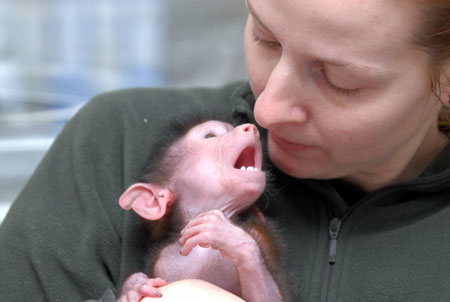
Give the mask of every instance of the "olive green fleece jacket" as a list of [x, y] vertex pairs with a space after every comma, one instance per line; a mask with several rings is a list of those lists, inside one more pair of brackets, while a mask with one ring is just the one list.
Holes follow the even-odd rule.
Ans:
[[[115, 301], [121, 282], [132, 273], [143, 269], [148, 248], [152, 243], [146, 240], [142, 224], [136, 214], [118, 207], [118, 199], [122, 192], [140, 176], [146, 162], [150, 146], [172, 113], [182, 113], [191, 108], [193, 103], [208, 107], [218, 107], [251, 116], [254, 98], [247, 83], [234, 83], [223, 87], [203, 89], [129, 89], [100, 95], [87, 104], [65, 127], [15, 202], [0, 228], [0, 301]], [[283, 261], [280, 265], [280, 271], [288, 280], [288, 301], [314, 302], [319, 301], [340, 302], [401, 301], [450, 302], [450, 150], [448, 146], [437, 160], [416, 179], [384, 188], [368, 194], [336, 181], [297, 180], [275, 172], [274, 188], [265, 212], [277, 222], [283, 239]]]

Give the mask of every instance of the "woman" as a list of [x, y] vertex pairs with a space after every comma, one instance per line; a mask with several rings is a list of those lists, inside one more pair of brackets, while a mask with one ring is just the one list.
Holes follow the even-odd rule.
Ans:
[[[60, 301], [99, 298], [106, 288], [117, 289], [126, 276], [141, 269], [148, 247], [141, 227], [133, 215], [121, 212], [114, 203], [123, 190], [137, 177], [144, 164], [150, 142], [171, 108], [182, 110], [192, 103], [230, 108], [240, 114], [253, 115], [258, 124], [267, 130], [269, 156], [280, 172], [275, 184], [277, 191], [266, 212], [277, 220], [286, 242], [280, 270], [287, 280], [280, 285], [289, 301], [447, 301], [450, 297], [450, 288], [447, 284], [450, 276], [449, 243], [450, 152], [447, 135], [438, 130], [438, 115], [444, 116], [450, 106], [450, 1], [389, 0], [344, 1], [320, 0], [310, 1], [248, 0], [249, 17], [245, 35], [245, 44], [250, 85], [234, 83], [216, 90], [129, 90], [101, 95], [83, 109], [66, 127], [12, 208], [2, 227], [0, 235], [1, 289], [6, 301], [16, 301], [19, 297], [31, 296], [37, 301]], [[213, 294], [218, 289], [194, 284], [194, 288], [184, 293], [184, 298], [206, 291]], [[106, 291], [103, 301], [114, 301], [113, 291]]]

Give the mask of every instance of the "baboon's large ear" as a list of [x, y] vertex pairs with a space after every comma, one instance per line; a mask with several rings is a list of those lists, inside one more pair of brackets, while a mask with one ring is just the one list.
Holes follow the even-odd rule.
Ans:
[[163, 217], [167, 212], [169, 206], [174, 200], [174, 194], [168, 189], [152, 183], [136, 183], [129, 187], [122, 195], [119, 200], [119, 203], [121, 207], [127, 210], [132, 209], [139, 215], [144, 218], [150, 220], [157, 220]]

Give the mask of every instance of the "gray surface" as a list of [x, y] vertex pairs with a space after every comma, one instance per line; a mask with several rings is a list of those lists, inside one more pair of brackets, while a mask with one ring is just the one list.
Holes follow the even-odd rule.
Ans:
[[[165, 77], [163, 82], [152, 82], [145, 78], [149, 85], [184, 86], [196, 85], [209, 86], [246, 78], [242, 38], [247, 15], [244, 0], [164, 0], [164, 14], [159, 14], [157, 18], [164, 18], [158, 24], [165, 24], [164, 28], [160, 28], [159, 43], [147, 43], [148, 51], [154, 50], [157, 55], [157, 63], [162, 66]], [[54, 137], [60, 130], [65, 122], [91, 95], [72, 90], [70, 84], [65, 92], [67, 96], [56, 93], [50, 89], [45, 95], [35, 93], [40, 80], [41, 72], [33, 73], [32, 66], [26, 72], [34, 76], [27, 77], [27, 86], [17, 88], [12, 85], [15, 74], [2, 73], [2, 68], [9, 65], [13, 54], [6, 38], [0, 38], [0, 117], [0, 223], [10, 205], [15, 198], [49, 147]], [[118, 88], [123, 81], [106, 81], [114, 78], [118, 79], [131, 68], [136, 68], [140, 62], [133, 61], [125, 54], [116, 54], [114, 68], [100, 68], [99, 78], [104, 80], [94, 88], [94, 92]], [[5, 0], [0, 5], [0, 10], [8, 9], [8, 13], [0, 13], [0, 27], [9, 18], [8, 14], [23, 14], [31, 11], [22, 9], [30, 2], [23, 0]], [[58, 12], [52, 5], [53, 1], [46, 0], [37, 8]], [[66, 68], [51, 68], [52, 77], [65, 76]], [[143, 80], [136, 77], [136, 82], [127, 78], [126, 86], [142, 86]], [[80, 81], [84, 77], [92, 81], [92, 76], [89, 72], [76, 74], [75, 81]], [[135, 32], [135, 28], [124, 28], [131, 34]], [[131, 0], [126, 3], [143, 3], [138, 0]], [[75, 0], [65, 0], [65, 2], [82, 3]], [[61, 55], [52, 48], [55, 56]], [[100, 49], [90, 49], [89, 51], [104, 51]], [[15, 33], [10, 33], [9, 37], [14, 37]], [[123, 62], [127, 62], [128, 66], [123, 66]], [[31, 56], [25, 52], [24, 56]], [[102, 58], [102, 65], [106, 59]]]
[[247, 11], [244, 0], [215, 0], [211, 1], [205, 0], [168, 0], [170, 13], [169, 24], [168, 70], [170, 84], [181, 85], [214, 85], [229, 81], [246, 78], [243, 44], [243, 34], [247, 16]]

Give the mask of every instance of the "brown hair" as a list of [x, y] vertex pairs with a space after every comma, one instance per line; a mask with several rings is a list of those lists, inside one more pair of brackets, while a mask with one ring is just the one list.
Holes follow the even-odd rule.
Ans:
[[[450, 80], [450, 74], [444, 74], [444, 66], [450, 59], [450, 0], [414, 0], [423, 8], [423, 14], [421, 24], [422, 29], [413, 37], [413, 43], [425, 50], [430, 55], [431, 61], [431, 70], [432, 78], [431, 85], [434, 92], [440, 96], [440, 79], [443, 74], [449, 82]], [[450, 108], [443, 106], [438, 118], [438, 125], [440, 130], [449, 135], [450, 121]]]

